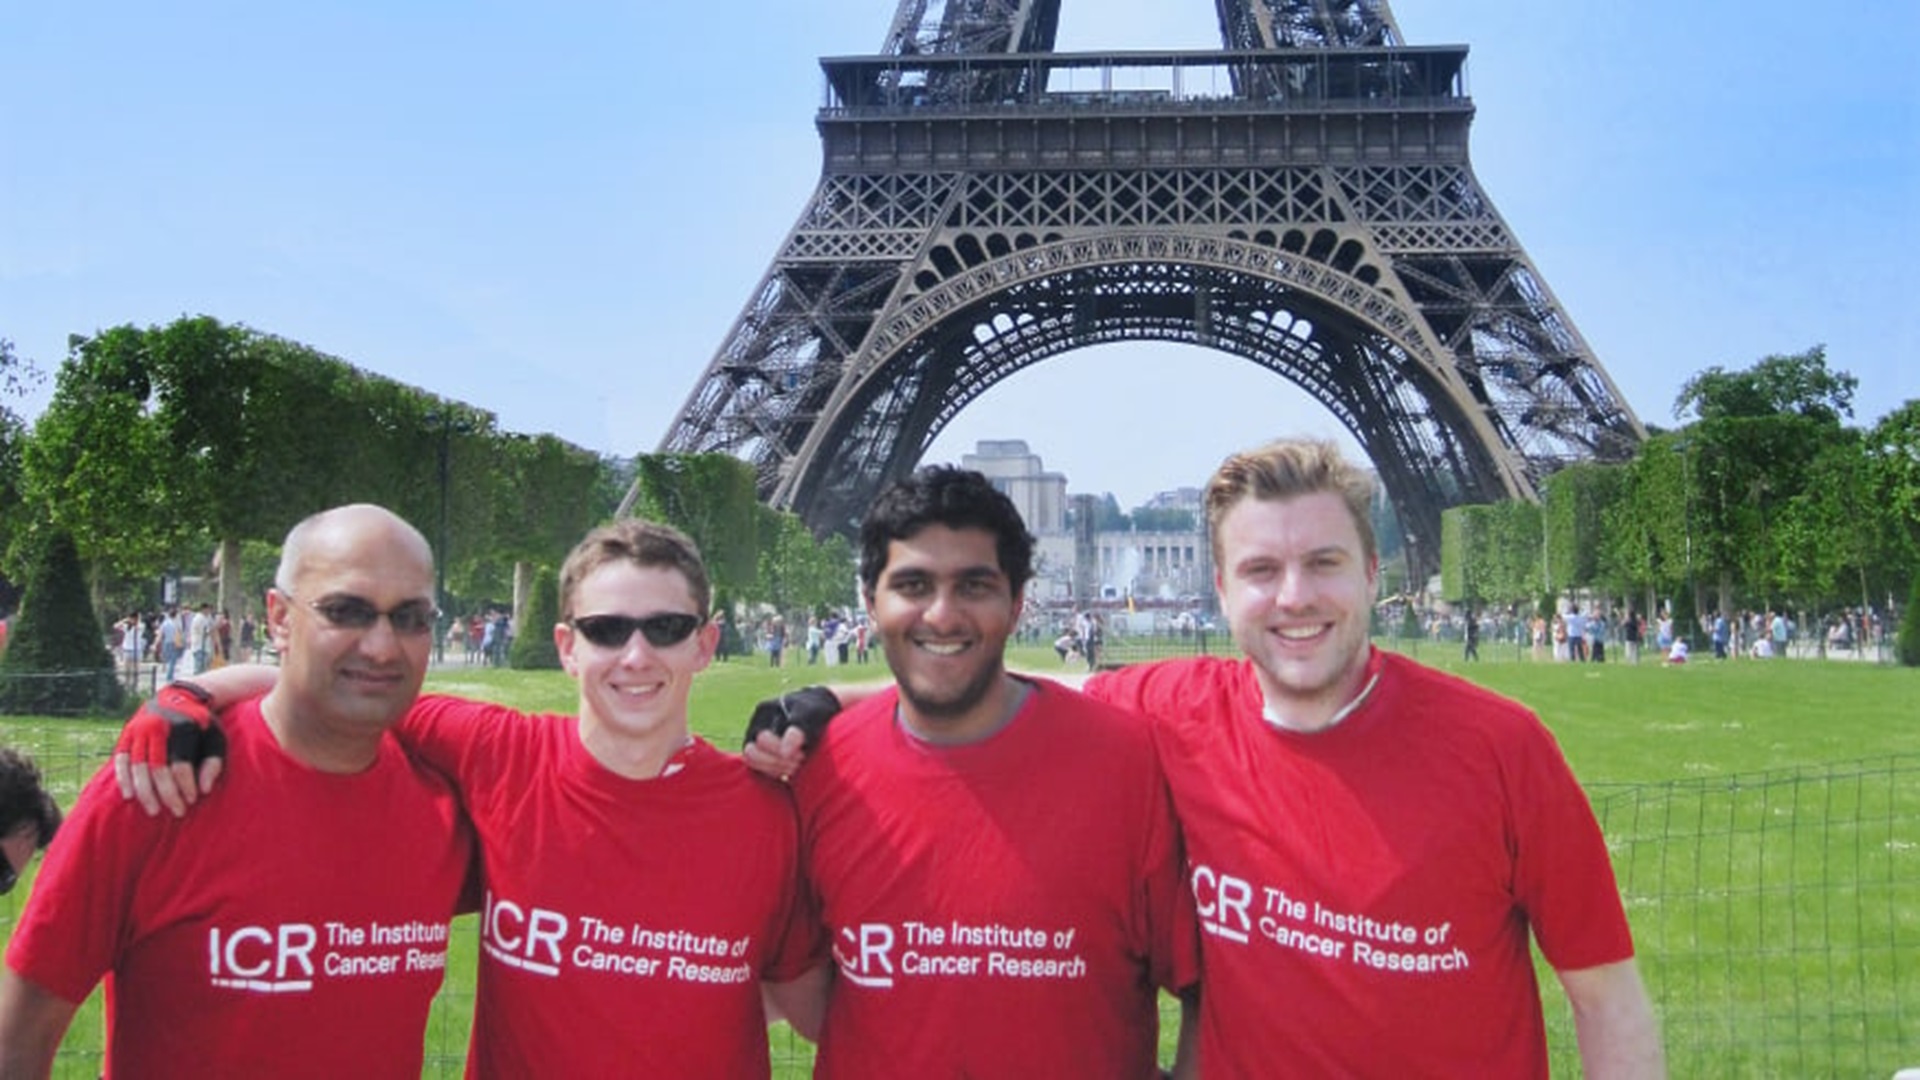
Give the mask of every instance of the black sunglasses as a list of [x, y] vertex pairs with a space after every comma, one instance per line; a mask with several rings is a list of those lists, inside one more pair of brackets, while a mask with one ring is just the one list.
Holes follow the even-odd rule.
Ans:
[[682, 613], [659, 613], [642, 617], [608, 614], [581, 616], [569, 620], [569, 624], [591, 643], [602, 648], [621, 648], [627, 644], [637, 629], [651, 647], [663, 648], [679, 644], [693, 634], [703, 621], [699, 616]]
[[[371, 628], [384, 614], [396, 634], [412, 636], [431, 632], [440, 613], [434, 603], [423, 599], [408, 601], [384, 612], [364, 598], [350, 595], [332, 595], [303, 603], [336, 629], [365, 630]], [[297, 598], [282, 589], [282, 593], [291, 601]]]

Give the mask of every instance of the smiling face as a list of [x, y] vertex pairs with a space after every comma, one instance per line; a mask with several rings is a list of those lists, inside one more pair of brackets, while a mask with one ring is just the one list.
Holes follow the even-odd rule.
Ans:
[[[694, 675], [710, 665], [718, 641], [719, 627], [703, 621], [689, 637], [672, 645], [654, 646], [638, 631], [619, 646], [597, 646], [567, 622], [555, 626], [555, 640], [565, 669], [579, 682], [579, 729], [585, 746], [601, 764], [624, 776], [652, 777], [688, 739], [688, 702]], [[686, 577], [676, 569], [621, 560], [602, 563], [577, 582], [569, 604], [572, 620], [599, 615], [642, 617], [664, 614], [702, 615]]]
[[1216, 535], [1219, 562], [1216, 579], [1222, 607], [1239, 647], [1253, 661], [1269, 710], [1288, 727], [1310, 731], [1324, 726], [1359, 691], [1369, 654], [1368, 627], [1377, 578], [1377, 561], [1366, 554], [1360, 532], [1339, 494], [1320, 492], [1283, 499], [1244, 498], [1225, 512]]
[[267, 596], [269, 630], [282, 658], [279, 682], [268, 703], [269, 718], [290, 750], [322, 768], [338, 766], [332, 750], [346, 750], [348, 759], [364, 753], [412, 705], [424, 678], [432, 643], [432, 633], [402, 631], [387, 617], [378, 617], [367, 627], [335, 624], [324, 612], [342, 601], [359, 600], [381, 612], [433, 604], [433, 572], [430, 552], [418, 534], [397, 517], [377, 507], [353, 506], [328, 512], [297, 530], [276, 586]]
[[1004, 722], [1008, 684], [1003, 666], [1006, 641], [1018, 623], [1021, 607], [1008, 578], [999, 565], [994, 534], [982, 528], [955, 529], [935, 524], [888, 543], [886, 561], [868, 595], [869, 609], [891, 670], [898, 683], [907, 720], [919, 735], [946, 741], [964, 741], [991, 733]]

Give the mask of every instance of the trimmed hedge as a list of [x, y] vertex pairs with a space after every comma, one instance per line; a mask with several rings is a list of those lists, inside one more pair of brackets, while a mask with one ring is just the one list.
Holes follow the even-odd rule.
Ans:
[[527, 603], [527, 611], [514, 636], [509, 653], [509, 665], [515, 670], [560, 670], [561, 664], [553, 636], [553, 629], [559, 618], [559, 590], [557, 574], [552, 568], [542, 567], [536, 572]]
[[58, 716], [121, 713], [126, 699], [87, 590], [77, 551], [70, 534], [52, 533], [30, 565], [21, 609], [9, 632], [9, 647], [0, 661], [0, 714]]

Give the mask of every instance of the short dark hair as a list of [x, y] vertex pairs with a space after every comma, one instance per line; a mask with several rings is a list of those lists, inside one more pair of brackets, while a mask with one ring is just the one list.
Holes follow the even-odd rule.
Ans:
[[23, 824], [31, 824], [35, 830], [37, 848], [45, 848], [52, 840], [62, 820], [61, 812], [51, 795], [43, 788], [41, 774], [32, 759], [11, 748], [0, 748], [0, 836], [10, 835]]
[[891, 542], [908, 539], [931, 524], [953, 529], [978, 528], [994, 535], [999, 568], [1009, 580], [1013, 597], [1020, 597], [1032, 575], [1034, 541], [1012, 501], [979, 472], [946, 465], [923, 467], [881, 491], [860, 526], [861, 559], [860, 574], [864, 591], [871, 596], [886, 565]]

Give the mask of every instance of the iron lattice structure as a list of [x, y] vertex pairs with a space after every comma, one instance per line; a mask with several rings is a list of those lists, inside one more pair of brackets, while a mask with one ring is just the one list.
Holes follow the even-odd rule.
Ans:
[[1367, 451], [1408, 533], [1438, 538], [1440, 510], [1454, 504], [1535, 495], [1542, 477], [1571, 460], [1627, 458], [1645, 432], [1480, 186], [1469, 163], [1465, 46], [1406, 46], [1383, 0], [1217, 0], [1223, 50], [1071, 54], [1052, 51], [1060, 0], [900, 0], [882, 55], [823, 59], [827, 97], [816, 121], [825, 150], [821, 180], [771, 267], [661, 443], [663, 452], [727, 452], [755, 463], [763, 497], [797, 512], [817, 531], [850, 529], [880, 485], [912, 469], [940, 429], [987, 388], [1027, 366], [1082, 346], [1146, 339], [1198, 344], [1240, 356], [1296, 383], [1335, 414]]

